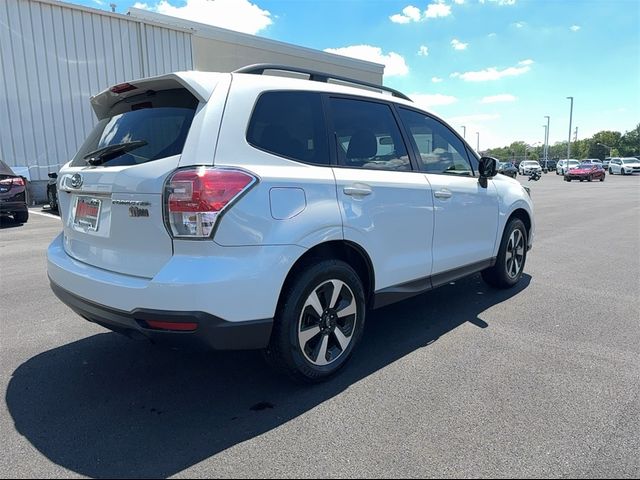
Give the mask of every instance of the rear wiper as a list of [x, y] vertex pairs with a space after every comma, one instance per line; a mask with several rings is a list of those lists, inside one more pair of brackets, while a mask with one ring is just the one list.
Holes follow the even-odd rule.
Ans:
[[116, 154], [120, 154], [139, 148], [148, 144], [148, 142], [144, 140], [138, 140], [136, 141], [124, 142], [103, 147], [88, 153], [82, 158], [88, 159], [88, 163], [94, 166], [100, 165], [111, 158]]

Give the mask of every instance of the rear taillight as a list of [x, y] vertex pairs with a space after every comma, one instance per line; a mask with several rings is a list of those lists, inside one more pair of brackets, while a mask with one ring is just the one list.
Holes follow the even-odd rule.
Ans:
[[25, 186], [24, 178], [20, 177], [11, 177], [13, 178], [8, 178], [0, 180], [0, 185], [9, 186]]
[[234, 202], [242, 193], [246, 191], [257, 181], [256, 177], [244, 171], [233, 169], [225, 169], [203, 166], [199, 167], [178, 170], [169, 177], [165, 190], [165, 209], [167, 226], [174, 237], [199, 239], [210, 237], [220, 214]]
[[114, 86], [109, 90], [112, 92], [118, 94], [127, 92], [133, 90], [137, 89], [137, 87], [128, 83], [123, 83]]

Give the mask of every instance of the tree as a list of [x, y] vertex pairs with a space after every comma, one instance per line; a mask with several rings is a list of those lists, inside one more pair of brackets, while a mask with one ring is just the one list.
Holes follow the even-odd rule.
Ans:
[[622, 156], [635, 156], [640, 155], [640, 123], [635, 128], [625, 133], [620, 139], [618, 147], [619, 151]]
[[[617, 148], [621, 138], [620, 132], [612, 131], [602, 131], [593, 135], [588, 152], [588, 158], [597, 158], [601, 160], [609, 156], [609, 149], [608, 147]], [[607, 145], [607, 147], [600, 145], [599, 144]]]

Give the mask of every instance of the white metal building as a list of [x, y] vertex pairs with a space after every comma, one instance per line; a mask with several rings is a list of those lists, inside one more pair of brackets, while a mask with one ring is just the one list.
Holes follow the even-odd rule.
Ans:
[[0, 0], [0, 157], [17, 172], [31, 180], [32, 199], [45, 200], [47, 173], [56, 171], [71, 158], [96, 121], [89, 104], [89, 97], [110, 86], [127, 80], [182, 70], [229, 71], [253, 63], [275, 63], [313, 69], [382, 85], [383, 66], [319, 51], [132, 8], [126, 16], [52, 0]]

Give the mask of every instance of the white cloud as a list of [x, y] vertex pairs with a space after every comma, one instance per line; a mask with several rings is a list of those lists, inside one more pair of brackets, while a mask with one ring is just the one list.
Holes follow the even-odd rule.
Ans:
[[571, 31], [576, 32], [581, 29], [581, 27], [577, 25], [572, 25], [570, 28]]
[[421, 20], [421, 13], [420, 9], [414, 6], [410, 5], [403, 9], [401, 14], [396, 14], [389, 17], [391, 21], [395, 23], [404, 24], [412, 22], [417, 22]]
[[423, 56], [428, 56], [429, 50], [428, 52], [428, 47], [424, 45], [421, 45], [418, 52], [418, 55]]
[[[504, 5], [514, 5], [516, 2], [516, 0], [488, 0], [489, 2], [496, 3], [499, 5], [503, 6]], [[484, 4], [485, 2], [485, 0], [479, 0], [479, 3]]]
[[140, 8], [193, 21], [250, 34], [255, 34], [264, 29], [273, 23], [271, 13], [262, 9], [248, 0], [187, 0], [184, 5], [175, 7], [167, 0], [161, 0], [155, 4], [139, 3], [134, 4], [134, 8]]
[[499, 95], [487, 96], [482, 98], [480, 103], [486, 104], [502, 102], [513, 102], [517, 100], [516, 96], [509, 94], [497, 94]]
[[397, 76], [403, 76], [408, 74], [409, 70], [404, 58], [400, 55], [394, 52], [390, 52], [384, 55], [381, 48], [368, 45], [356, 45], [340, 48], [328, 48], [323, 51], [336, 54], [386, 65], [384, 74], [386, 77]]
[[453, 39], [451, 42], [452, 47], [456, 50], [466, 50], [468, 46], [468, 43], [463, 43], [456, 39]]
[[530, 71], [530, 65], [534, 63], [531, 59], [517, 63], [521, 66], [509, 67], [501, 70], [495, 67], [490, 67], [483, 70], [467, 72], [461, 74], [457, 72], [451, 74], [451, 78], [460, 78], [466, 81], [473, 82], [492, 81], [511, 76], [518, 76]]
[[443, 79], [439, 77], [432, 77], [432, 80], [431, 78], [432, 83], [439, 83], [443, 82]]
[[407, 95], [419, 106], [423, 108], [429, 108], [435, 106], [449, 105], [454, 103], [458, 101], [456, 97], [447, 95], [439, 94], [420, 94], [416, 93]]
[[527, 24], [524, 22], [520, 21], [513, 24], [516, 28], [522, 28]]
[[105, 5], [105, 2], [101, 0], [93, 0], [94, 2], [95, 3], [101, 6]]
[[458, 4], [461, 5], [459, 4], [464, 4], [465, 0], [454, 0], [454, 3]]
[[451, 6], [445, 4], [443, 0], [436, 0], [428, 6], [425, 12], [425, 18], [430, 18], [445, 17], [451, 15]]
[[[451, 15], [451, 6], [444, 3], [444, 0], [435, 0], [431, 3], [427, 7], [423, 14], [419, 8], [412, 5], [405, 7], [402, 11], [402, 13], [396, 14], [389, 17], [392, 22], [402, 24], [407, 24], [413, 22], [420, 22], [432, 18], [445, 17]], [[465, 0], [454, 0], [456, 4], [461, 4]]]
[[490, 34], [489, 32], [488, 37], [493, 38], [491, 37], [495, 37], [498, 35], [494, 32], [491, 33]]

